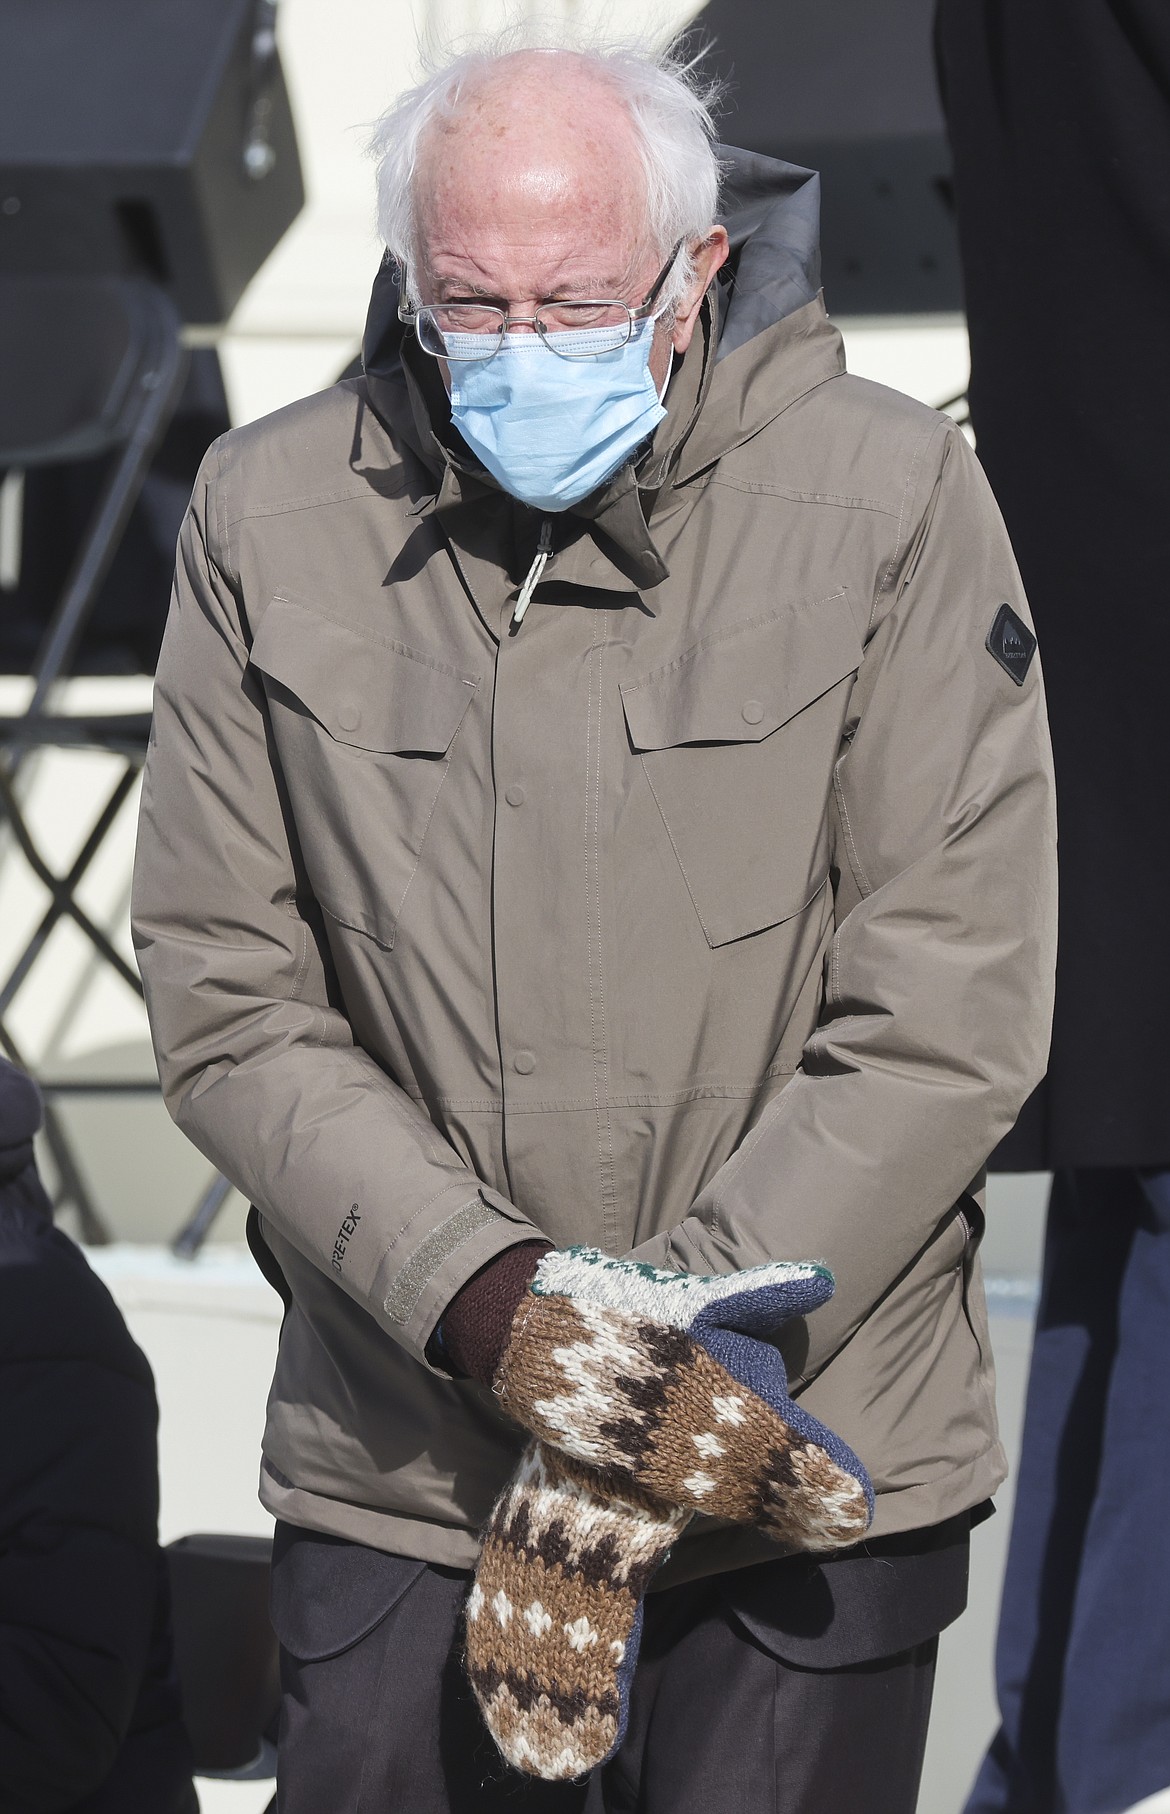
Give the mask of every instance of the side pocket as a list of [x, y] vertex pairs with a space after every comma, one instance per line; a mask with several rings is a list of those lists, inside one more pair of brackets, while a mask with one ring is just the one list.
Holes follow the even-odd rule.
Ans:
[[860, 1665], [904, 1653], [931, 1639], [962, 1614], [967, 1602], [970, 1518], [964, 1513], [935, 1526], [866, 1541], [855, 1550], [831, 1557], [797, 1556], [734, 1571], [721, 1578], [724, 1601], [735, 1618], [771, 1656], [801, 1668], [830, 1669]]
[[369, 1635], [408, 1593], [427, 1567], [422, 1560], [386, 1554], [343, 1539], [277, 1522], [275, 1533], [270, 1592], [270, 1619], [280, 1644], [302, 1662], [318, 1662], [343, 1653]]

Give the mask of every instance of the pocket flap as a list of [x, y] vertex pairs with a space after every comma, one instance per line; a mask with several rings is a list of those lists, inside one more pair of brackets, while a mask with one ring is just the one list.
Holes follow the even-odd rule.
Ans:
[[278, 1523], [274, 1545], [269, 1607], [270, 1622], [280, 1644], [301, 1662], [323, 1661], [338, 1655], [362, 1640], [394, 1609], [426, 1569], [423, 1561], [382, 1552], [326, 1534]]
[[799, 1555], [732, 1571], [719, 1577], [725, 1601], [736, 1618], [769, 1655], [798, 1668], [825, 1670], [853, 1667], [906, 1652], [935, 1637], [965, 1611], [968, 1594], [970, 1512], [963, 1512], [937, 1525], [870, 1540], [856, 1549], [832, 1556]]
[[639, 751], [656, 750], [693, 742], [759, 742], [857, 668], [864, 650], [844, 589], [826, 597], [775, 613], [696, 644], [667, 665], [621, 687], [624, 712], [633, 745]]
[[282, 597], [271, 599], [250, 649], [253, 666], [295, 695], [336, 741], [374, 752], [445, 754], [459, 727], [479, 679], [394, 640], [358, 630]]

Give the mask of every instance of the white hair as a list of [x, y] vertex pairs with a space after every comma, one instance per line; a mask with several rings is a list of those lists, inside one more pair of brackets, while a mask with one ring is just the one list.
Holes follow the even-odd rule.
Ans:
[[405, 275], [410, 301], [419, 301], [413, 274], [420, 255], [415, 187], [421, 146], [430, 127], [438, 120], [450, 121], [504, 59], [527, 50], [578, 61], [625, 102], [639, 140], [646, 183], [647, 230], [651, 243], [663, 260], [680, 240], [685, 246], [659, 296], [660, 305], [676, 305], [694, 274], [690, 243], [705, 238], [716, 218], [720, 176], [713, 115], [719, 89], [676, 44], [660, 50], [636, 40], [616, 43], [573, 41], [526, 20], [443, 59], [424, 50], [425, 79], [398, 98], [373, 126], [366, 149], [376, 161], [377, 227], [386, 248]]

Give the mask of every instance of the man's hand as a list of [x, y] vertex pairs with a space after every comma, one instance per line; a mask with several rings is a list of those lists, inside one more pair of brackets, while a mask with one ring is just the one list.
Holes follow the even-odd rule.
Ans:
[[829, 1550], [858, 1542], [873, 1519], [873, 1493], [865, 1468], [844, 1443], [789, 1398], [782, 1357], [766, 1339], [792, 1317], [811, 1313], [833, 1293], [828, 1269], [811, 1263], [774, 1262], [731, 1275], [702, 1276], [662, 1271], [638, 1262], [610, 1259], [595, 1249], [577, 1248], [544, 1254], [514, 1313], [491, 1384], [512, 1415], [534, 1435], [594, 1469], [613, 1493], [646, 1494], [667, 1505], [757, 1527], [776, 1540], [807, 1550]]

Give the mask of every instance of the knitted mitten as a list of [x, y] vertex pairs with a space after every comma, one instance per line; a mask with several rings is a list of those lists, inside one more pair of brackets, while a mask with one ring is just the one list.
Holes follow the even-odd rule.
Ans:
[[833, 1276], [818, 1264], [775, 1262], [727, 1275], [705, 1276], [663, 1271], [635, 1261], [610, 1259], [595, 1249], [574, 1248], [545, 1254], [514, 1318], [493, 1387], [516, 1419], [538, 1437], [598, 1470], [606, 1490], [619, 1495], [646, 1494], [656, 1501], [757, 1527], [773, 1538], [802, 1549], [829, 1550], [858, 1542], [872, 1521], [874, 1495], [865, 1469], [846, 1444], [789, 1398], [783, 1359], [765, 1339], [791, 1317], [810, 1313], [832, 1294]]
[[487, 1726], [505, 1759], [521, 1772], [550, 1779], [578, 1778], [606, 1759], [623, 1740], [642, 1624], [642, 1601], [647, 1583], [692, 1515], [631, 1494], [627, 1500], [609, 1495], [594, 1470], [534, 1441], [492, 1513], [466, 1612], [467, 1672]]

